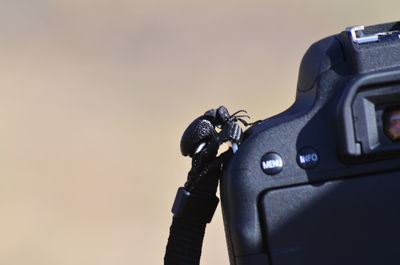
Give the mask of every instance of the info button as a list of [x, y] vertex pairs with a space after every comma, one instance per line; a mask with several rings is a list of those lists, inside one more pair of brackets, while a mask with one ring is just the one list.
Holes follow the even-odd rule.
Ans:
[[319, 156], [317, 151], [314, 149], [310, 147], [305, 147], [300, 150], [297, 155], [297, 161], [300, 167], [301, 167], [305, 169], [309, 169], [314, 167], [318, 164], [319, 160]]
[[269, 175], [274, 175], [278, 173], [282, 170], [283, 166], [283, 161], [280, 155], [276, 153], [272, 152], [269, 152], [264, 155], [261, 160], [261, 167], [264, 172]]

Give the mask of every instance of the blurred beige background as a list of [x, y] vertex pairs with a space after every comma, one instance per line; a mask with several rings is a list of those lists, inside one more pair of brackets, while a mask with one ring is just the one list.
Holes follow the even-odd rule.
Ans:
[[[0, 225], [0, 265], [95, 265], [161, 264], [171, 218], [170, 209], [177, 187], [184, 183], [191, 160], [180, 156], [179, 145], [181, 133], [193, 119], [208, 109], [224, 104], [232, 111], [245, 108], [255, 121], [282, 111], [293, 102], [299, 63], [310, 43], [355, 24], [373, 24], [399, 19], [400, 1], [291, 1], [287, 0], [259, 1], [190, 1], [116, 0], [112, 1], [72, 0], [0, 0], [0, 7]], [[219, 209], [206, 234], [202, 264], [228, 264], [221, 214]]]

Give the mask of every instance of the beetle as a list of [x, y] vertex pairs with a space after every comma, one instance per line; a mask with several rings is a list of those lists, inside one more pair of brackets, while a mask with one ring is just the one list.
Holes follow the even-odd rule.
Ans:
[[[245, 110], [240, 110], [230, 115], [226, 107], [221, 105], [219, 108], [206, 111], [203, 115], [194, 120], [185, 130], [181, 139], [180, 146], [182, 155], [192, 157], [203, 150], [210, 142], [216, 142], [220, 145], [231, 140], [234, 153], [237, 149], [237, 146], [242, 139], [242, 134], [243, 132], [240, 126], [237, 122], [240, 121], [245, 126], [253, 124], [247, 122], [242, 118], [250, 118]], [[238, 115], [241, 113], [245, 113], [246, 114]]]

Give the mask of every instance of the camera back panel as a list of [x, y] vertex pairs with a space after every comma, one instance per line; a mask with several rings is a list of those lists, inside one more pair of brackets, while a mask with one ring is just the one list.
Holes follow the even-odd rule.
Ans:
[[[300, 71], [297, 97], [294, 105], [285, 112], [256, 124], [246, 132], [246, 138], [225, 169], [221, 184], [221, 199], [231, 264], [242, 265], [267, 264], [271, 265], [312, 264], [370, 265], [374, 264], [400, 264], [400, 256], [400, 226], [400, 144], [390, 126], [385, 125], [386, 120], [392, 121], [396, 127], [397, 107], [400, 103], [400, 60], [395, 59], [400, 53], [400, 42], [389, 36], [367, 47], [355, 42], [348, 31], [319, 41], [311, 46], [303, 59]], [[364, 40], [376, 32], [391, 32], [400, 29], [398, 22], [365, 28]], [[374, 58], [377, 53], [380, 57]]]

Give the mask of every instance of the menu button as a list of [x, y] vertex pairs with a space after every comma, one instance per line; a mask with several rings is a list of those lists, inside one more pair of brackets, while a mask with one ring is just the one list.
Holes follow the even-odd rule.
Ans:
[[273, 175], [278, 173], [282, 170], [283, 166], [283, 161], [280, 155], [276, 153], [272, 152], [269, 152], [264, 155], [261, 160], [261, 167], [264, 172], [269, 175]]

